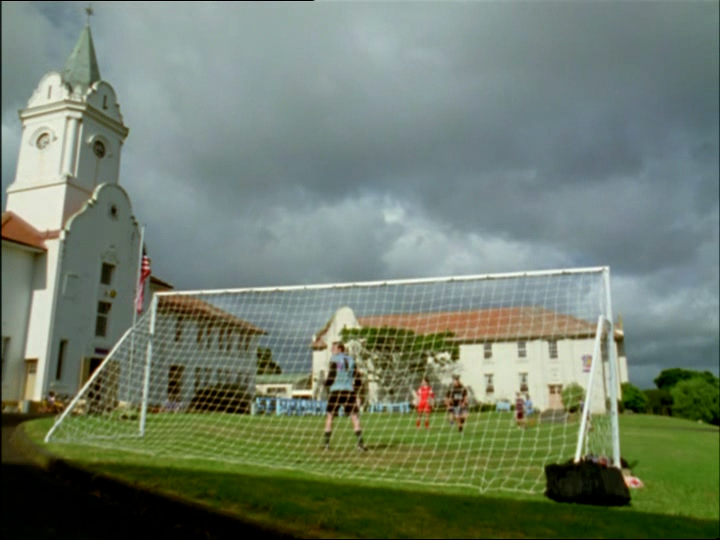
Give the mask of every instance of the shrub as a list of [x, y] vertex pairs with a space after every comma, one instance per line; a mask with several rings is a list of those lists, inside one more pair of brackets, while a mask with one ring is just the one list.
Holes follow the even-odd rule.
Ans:
[[577, 383], [571, 383], [562, 390], [562, 400], [565, 410], [570, 413], [574, 413], [581, 410], [581, 404], [584, 398], [585, 392], [584, 388]]
[[677, 383], [671, 391], [673, 399], [673, 415], [693, 420], [698, 420], [720, 426], [720, 384], [710, 382], [702, 377], [695, 377]]
[[644, 393], [648, 399], [647, 411], [652, 414], [659, 415], [672, 416], [673, 397], [668, 390], [659, 390], [651, 389], [649, 390], [645, 390]]
[[649, 400], [647, 395], [630, 383], [622, 383], [622, 406], [623, 410], [629, 410], [638, 413], [644, 413], [648, 411]]
[[225, 383], [201, 388], [196, 391], [188, 407], [188, 411], [199, 412], [220, 412], [246, 414], [250, 413], [252, 397], [245, 386]]

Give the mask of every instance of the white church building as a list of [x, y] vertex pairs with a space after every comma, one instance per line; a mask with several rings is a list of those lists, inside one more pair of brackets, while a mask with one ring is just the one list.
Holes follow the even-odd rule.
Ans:
[[[20, 116], [22, 131], [16, 176], [7, 191], [6, 208], [2, 215], [2, 403], [39, 402], [50, 393], [75, 395], [133, 322], [141, 247], [141, 232], [127, 193], [119, 184], [121, 150], [129, 131], [125, 126], [113, 87], [101, 79], [89, 25], [84, 28], [63, 70], [45, 74]], [[189, 313], [187, 307], [167, 297], [159, 305], [159, 327], [184, 325], [193, 347], [204, 347], [213, 336], [207, 328], [217, 318], [236, 329], [240, 345], [232, 355], [233, 377], [241, 377], [248, 386], [254, 385], [256, 340], [265, 332], [210, 306], [198, 305]], [[158, 384], [159, 393], [154, 399], [162, 402], [170, 392], [189, 400], [201, 374], [203, 385], [230, 378], [228, 370], [199, 374], [198, 369], [182, 369], [182, 359], [175, 359], [164, 374], [167, 384]], [[146, 281], [145, 308], [155, 291], [170, 290], [172, 286], [154, 277]], [[202, 340], [189, 337], [203, 334]]]

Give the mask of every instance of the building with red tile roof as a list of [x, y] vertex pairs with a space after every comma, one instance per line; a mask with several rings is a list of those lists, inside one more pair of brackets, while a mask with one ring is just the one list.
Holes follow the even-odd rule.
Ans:
[[[492, 308], [467, 311], [455, 311], [372, 315], [356, 317], [352, 309], [346, 306], [337, 311], [335, 315], [311, 340], [313, 355], [313, 389], [316, 396], [322, 393], [321, 385], [326, 373], [330, 355], [329, 345], [340, 338], [342, 329], [379, 328], [385, 327], [412, 331], [417, 334], [453, 333], [448, 340], [459, 344], [459, 359], [453, 368], [444, 373], [442, 382], [448, 385], [452, 374], [459, 374], [478, 402], [489, 403], [514, 400], [516, 392], [530, 393], [537, 409], [561, 408], [560, 395], [562, 388], [571, 382], [586, 382], [589, 369], [589, 359], [593, 353], [597, 321], [592, 322], [536, 306]], [[615, 328], [615, 351], [620, 384], [628, 381], [627, 366], [622, 328]], [[394, 394], [401, 400], [408, 398], [416, 381], [411, 381]], [[606, 387], [593, 403], [595, 411], [604, 410]], [[373, 388], [368, 396], [371, 401], [382, 394], [382, 388]]]

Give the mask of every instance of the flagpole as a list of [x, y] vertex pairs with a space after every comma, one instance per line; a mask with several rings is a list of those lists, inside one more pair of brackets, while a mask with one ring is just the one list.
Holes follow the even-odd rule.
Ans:
[[[129, 368], [129, 376], [128, 387], [131, 392], [133, 387], [134, 351], [134, 345], [135, 327], [137, 319], [137, 303], [139, 296], [140, 280], [143, 258], [144, 239], [145, 229], [145, 225], [143, 225], [141, 229], [137, 270], [135, 282], [135, 292], [132, 303], [133, 314], [131, 336], [131, 346]], [[128, 401], [130, 397], [128, 394]], [[144, 283], [142, 285], [144, 288]]]
[[143, 225], [141, 229], [141, 233], [140, 240], [138, 261], [136, 277], [135, 283], [136, 285], [135, 295], [133, 301], [133, 327], [135, 326], [138, 312], [137, 305], [137, 301], [139, 297], [140, 284], [140, 280], [142, 268], [144, 243], [145, 225]]

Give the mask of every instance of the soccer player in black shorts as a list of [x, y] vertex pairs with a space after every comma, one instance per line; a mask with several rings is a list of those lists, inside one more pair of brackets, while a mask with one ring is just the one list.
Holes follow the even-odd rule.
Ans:
[[463, 429], [468, 413], [468, 393], [466, 388], [462, 385], [459, 375], [453, 375], [453, 382], [446, 395], [446, 403], [448, 410], [458, 427], [459, 432], [463, 433]]
[[358, 414], [359, 410], [356, 385], [356, 365], [352, 357], [346, 354], [344, 346], [341, 342], [335, 342], [332, 346], [333, 355], [330, 361], [329, 372], [325, 385], [330, 388], [326, 411], [325, 436], [325, 450], [329, 449], [333, 420], [339, 413], [340, 408], [350, 416], [357, 439], [357, 450], [366, 451], [363, 441], [360, 422]]

